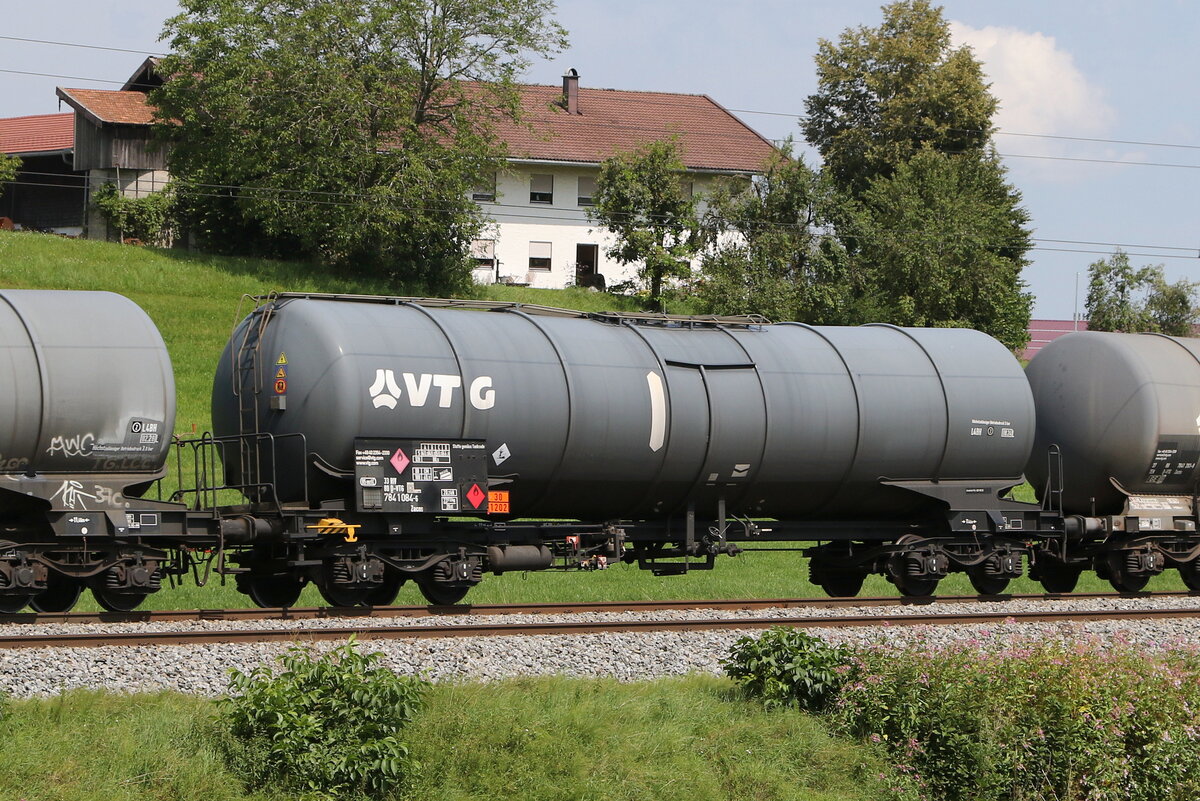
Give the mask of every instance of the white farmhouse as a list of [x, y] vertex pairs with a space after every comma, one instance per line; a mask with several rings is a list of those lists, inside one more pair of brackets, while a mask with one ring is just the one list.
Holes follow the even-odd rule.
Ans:
[[494, 186], [479, 187], [474, 196], [495, 222], [491, 237], [474, 243], [476, 281], [516, 283], [548, 288], [610, 285], [633, 277], [634, 267], [622, 265], [605, 255], [612, 237], [587, 217], [601, 161], [617, 153], [636, 150], [641, 145], [675, 137], [688, 173], [683, 179], [694, 194], [704, 194], [718, 177], [759, 175], [774, 151], [774, 146], [706, 95], [580, 88], [578, 73], [569, 69], [560, 86], [522, 85], [521, 100], [527, 126], [503, 126], [501, 132], [511, 153], [507, 170], [497, 176]]

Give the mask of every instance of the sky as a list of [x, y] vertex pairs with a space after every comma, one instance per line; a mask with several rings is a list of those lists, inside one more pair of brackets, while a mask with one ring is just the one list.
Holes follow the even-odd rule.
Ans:
[[[1023, 276], [1035, 298], [1034, 317], [1068, 320], [1084, 306], [1088, 265], [1122, 247], [1135, 265], [1162, 264], [1169, 280], [1200, 280], [1200, 16], [1200, 2], [1182, 0], [947, 0], [942, 5], [957, 44], [971, 45], [1000, 103], [995, 144], [1030, 216], [1036, 242]], [[806, 97], [817, 91], [814, 58], [820, 39], [835, 40], [848, 28], [879, 25], [881, 2], [876, 0], [558, 0], [557, 17], [570, 34], [570, 48], [553, 59], [536, 61], [524, 77], [530, 83], [558, 84], [567, 68], [576, 68], [585, 87], [707, 94], [769, 139], [803, 138], [798, 125]], [[0, 118], [59, 111], [54, 87], [117, 88], [149, 53], [162, 53], [161, 23], [179, 9], [171, 0], [118, 0], [111, 4], [79, 0], [0, 0], [0, 36], [126, 49], [119, 52], [0, 39]]]

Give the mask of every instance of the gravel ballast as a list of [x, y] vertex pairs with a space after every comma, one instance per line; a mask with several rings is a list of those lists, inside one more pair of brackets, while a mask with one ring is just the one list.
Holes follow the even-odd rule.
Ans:
[[[758, 636], [762, 630], [743, 630], [373, 640], [362, 643], [364, 649], [384, 653], [384, 664], [401, 674], [423, 675], [432, 680], [491, 680], [530, 675], [603, 676], [628, 681], [697, 673], [720, 674], [720, 663], [735, 640], [744, 635]], [[122, 646], [87, 648], [29, 648], [0, 651], [0, 690], [15, 697], [53, 695], [65, 689], [88, 688], [125, 692], [168, 689], [211, 696], [224, 693], [230, 668], [246, 671], [272, 660], [289, 646], [277, 643], [173, 646]], [[813, 628], [808, 631], [836, 643], [901, 647], [919, 643], [936, 648], [958, 643], [983, 648], [1002, 648], [1039, 639], [1125, 641], [1142, 648], [1200, 647], [1200, 618], [1131, 621], [1113, 620], [1078, 623], [1003, 623], [980, 625], [881, 626]], [[460, 616], [435, 619], [439, 625], [604, 620], [818, 617], [990, 611], [1000, 613], [1045, 610], [1200, 608], [1200, 597], [1000, 602], [992, 604], [933, 604], [920, 606], [825, 609], [775, 609], [722, 612], [711, 610], [553, 615]], [[102, 633], [110, 631], [281, 628], [308, 629], [354, 625], [389, 626], [431, 625], [431, 618], [334, 618], [296, 621], [193, 621], [164, 623], [0, 625], [0, 634]], [[312, 645], [321, 650], [336, 646], [332, 641]]]

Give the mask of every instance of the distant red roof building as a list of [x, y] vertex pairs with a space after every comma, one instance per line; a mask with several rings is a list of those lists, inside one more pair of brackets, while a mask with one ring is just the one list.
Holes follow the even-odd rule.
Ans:
[[0, 119], [0, 153], [13, 155], [44, 154], [70, 151], [74, 144], [73, 113], [68, 113], [39, 115]]
[[1043, 347], [1059, 337], [1071, 332], [1088, 330], [1088, 324], [1086, 320], [1075, 321], [1059, 320], [1031, 319], [1028, 327], [1029, 341], [1025, 349], [1020, 353], [1020, 358], [1027, 360], [1031, 358]]

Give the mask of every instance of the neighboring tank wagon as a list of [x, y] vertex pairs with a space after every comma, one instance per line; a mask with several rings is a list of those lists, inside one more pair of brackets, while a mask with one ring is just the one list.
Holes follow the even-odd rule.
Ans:
[[1038, 413], [1037, 436], [1027, 475], [1044, 503], [1073, 519], [1076, 536], [1091, 548], [1076, 547], [1075, 568], [1094, 565], [1123, 589], [1140, 590], [1150, 576], [1171, 565], [1179, 568], [1189, 586], [1200, 589], [1196, 558], [1199, 545], [1195, 537], [1195, 497], [1200, 486], [1200, 340], [1145, 334], [1078, 332], [1056, 339], [1037, 354], [1026, 370]]
[[150, 318], [133, 302], [114, 293], [23, 290], [0, 290], [0, 385], [6, 388], [0, 395], [0, 473], [13, 475], [36, 474], [158, 474], [164, 466], [174, 424], [175, 406], [173, 369], [163, 341]]

